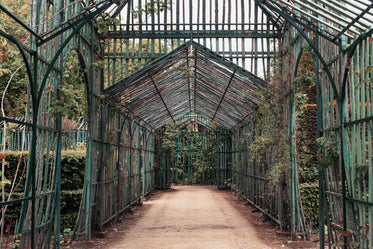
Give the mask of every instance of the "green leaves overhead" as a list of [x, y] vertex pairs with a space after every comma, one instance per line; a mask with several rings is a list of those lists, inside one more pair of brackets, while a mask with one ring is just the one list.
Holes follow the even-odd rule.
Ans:
[[139, 18], [144, 14], [146, 14], [146, 17], [153, 15], [151, 14], [156, 14], [162, 12], [166, 10], [170, 10], [171, 6], [171, 4], [170, 0], [155, 0], [151, 1], [146, 1], [145, 5], [143, 7], [137, 6], [136, 10], [133, 11], [133, 17], [135, 18]]
[[52, 100], [49, 111], [51, 115], [57, 117], [57, 116], [66, 117], [69, 119], [79, 118], [80, 117], [85, 116], [85, 106], [86, 101], [85, 96], [85, 88], [84, 75], [79, 62], [76, 52], [72, 52], [66, 63], [65, 69], [62, 81], [62, 84], [58, 86], [57, 90], [50, 90], [52, 95]]

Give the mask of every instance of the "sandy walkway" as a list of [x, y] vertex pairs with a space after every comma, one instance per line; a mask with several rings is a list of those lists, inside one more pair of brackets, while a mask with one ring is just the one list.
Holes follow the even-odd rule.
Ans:
[[196, 248], [212, 248], [216, 249], [221, 248], [227, 249], [242, 248], [255, 248], [259, 249], [270, 248], [260, 242], [256, 235], [253, 227], [248, 222], [231, 204], [212, 187], [200, 186], [175, 186], [173, 191], [165, 192], [158, 200], [148, 201], [143, 205], [150, 205], [149, 209], [125, 235], [123, 239], [113, 244], [108, 241], [107, 248], [113, 249], [132, 248], [141, 249], [150, 248], [169, 249]]

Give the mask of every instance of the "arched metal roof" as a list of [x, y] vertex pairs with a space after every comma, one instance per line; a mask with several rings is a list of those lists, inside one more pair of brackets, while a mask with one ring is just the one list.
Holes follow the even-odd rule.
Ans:
[[140, 118], [156, 130], [170, 122], [174, 122], [186, 114], [191, 113], [199, 113], [218, 125], [230, 129], [251, 116], [254, 112], [262, 97], [261, 91], [266, 88], [266, 84], [263, 80], [240, 67], [225, 59], [199, 44], [192, 41], [189, 41], [178, 48], [147, 66], [131, 76], [106, 89], [104, 93], [111, 99], [124, 103], [124, 112], [130, 112], [132, 116]]
[[[373, 1], [369, 0], [320, 0], [316, 1], [310, 0], [256, 0], [267, 15], [270, 15], [272, 20], [274, 20], [282, 26], [288, 18], [304, 28], [311, 30], [332, 42], [338, 44], [342, 41], [339, 40], [344, 37], [350, 40], [372, 28], [373, 12]], [[347, 46], [347, 44], [342, 45]]]

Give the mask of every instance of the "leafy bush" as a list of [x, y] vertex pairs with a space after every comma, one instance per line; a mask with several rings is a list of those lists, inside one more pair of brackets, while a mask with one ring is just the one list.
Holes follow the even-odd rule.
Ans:
[[81, 198], [83, 191], [83, 189], [79, 189], [77, 190], [65, 190], [61, 191], [61, 231], [62, 231], [69, 228], [73, 229], [74, 228], [77, 217], [79, 210]]
[[70, 151], [63, 151], [61, 159], [61, 190], [74, 190], [81, 189], [84, 183], [85, 165], [86, 152], [84, 151], [68, 150]]
[[[79, 208], [83, 190], [85, 167], [85, 161], [86, 153], [82, 149], [81, 151], [63, 151], [61, 158], [61, 231], [67, 228], [74, 228]], [[6, 161], [10, 162], [6, 170], [6, 177], [11, 180], [13, 179], [18, 162], [20, 162], [20, 166], [18, 176], [19, 178], [24, 171], [21, 181], [14, 194], [12, 199], [18, 199], [23, 197], [24, 188], [26, 179], [26, 168], [28, 155], [27, 151], [22, 154], [16, 151], [8, 151], [6, 154]], [[18, 203], [9, 205], [6, 215], [6, 223], [10, 225], [10, 230], [13, 230], [15, 222], [19, 217], [21, 208], [21, 203]], [[6, 189], [9, 193], [10, 184], [6, 184]]]
[[319, 225], [319, 207], [318, 182], [315, 182], [311, 183], [306, 183], [300, 184], [300, 190], [301, 194], [304, 213], [306, 221], [310, 229], [317, 229]]

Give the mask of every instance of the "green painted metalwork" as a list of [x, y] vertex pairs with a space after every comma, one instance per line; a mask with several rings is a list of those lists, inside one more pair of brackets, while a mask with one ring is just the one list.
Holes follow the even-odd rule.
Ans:
[[[156, 187], [169, 188], [172, 182], [187, 183], [214, 183], [220, 188], [234, 187], [249, 202], [279, 224], [281, 228], [288, 226], [294, 235], [306, 235], [302, 214], [301, 196], [299, 192], [296, 138], [296, 119], [293, 83], [297, 70], [296, 62], [304, 46], [310, 46], [314, 53], [317, 76], [318, 138], [328, 142], [319, 144], [320, 248], [324, 248], [324, 235], [328, 247], [373, 247], [373, 218], [372, 113], [371, 86], [373, 58], [372, 3], [368, 1], [285, 0], [197, 1], [188, 0], [158, 1], [109, 1], [31, 0], [31, 24], [27, 24], [9, 11], [5, 5], [0, 5], [0, 9], [30, 35], [30, 43], [21, 44], [13, 35], [0, 30], [0, 37], [17, 46], [21, 61], [25, 63], [29, 85], [29, 104], [24, 121], [0, 116], [0, 121], [24, 126], [24, 131], [16, 135], [13, 143], [29, 152], [27, 179], [23, 197], [2, 201], [0, 206], [18, 202], [23, 205], [17, 229], [22, 235], [21, 248], [59, 248], [61, 175], [61, 152], [66, 146], [60, 117], [51, 115], [50, 104], [59, 98], [58, 90], [70, 51], [77, 50], [85, 73], [87, 92], [87, 137], [83, 139], [87, 144], [86, 178], [75, 235], [90, 239], [92, 227], [101, 227]], [[274, 80], [275, 70], [280, 70], [289, 85], [288, 94], [281, 112], [282, 132], [288, 136], [284, 146], [289, 146], [290, 155], [281, 161], [277, 155], [282, 153], [277, 144], [268, 146], [259, 152], [253, 149], [263, 130], [258, 129], [261, 114], [256, 112], [265, 101], [266, 90]], [[181, 130], [176, 139], [174, 148], [164, 148], [166, 128], [173, 121], [174, 128]], [[281, 162], [289, 172], [285, 178], [276, 182], [271, 177]], [[282, 56], [283, 62], [280, 69], [271, 66], [275, 56]], [[208, 172], [201, 178], [197, 178], [198, 170]], [[191, 126], [197, 129], [186, 130]]]
[[186, 131], [179, 133], [176, 145], [173, 166], [170, 171], [173, 171], [172, 178], [172, 183], [183, 184], [214, 184], [216, 181], [216, 150], [215, 152], [216, 145], [214, 132], [200, 132]]

